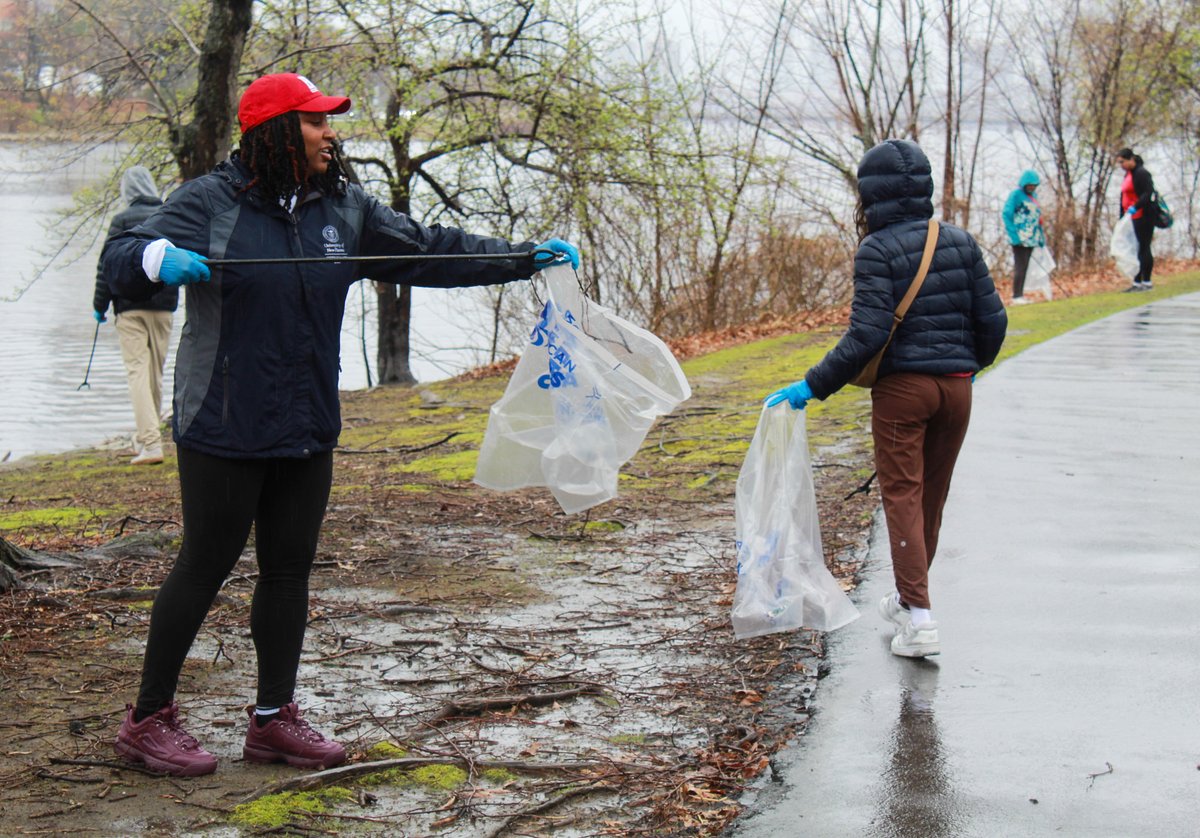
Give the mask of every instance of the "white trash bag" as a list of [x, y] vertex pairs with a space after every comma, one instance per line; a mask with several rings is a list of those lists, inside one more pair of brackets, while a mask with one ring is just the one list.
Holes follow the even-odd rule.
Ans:
[[1028, 265], [1024, 287], [1024, 291], [1040, 292], [1044, 294], [1047, 301], [1052, 300], [1051, 274], [1057, 266], [1047, 246], [1034, 248]]
[[736, 512], [737, 583], [732, 611], [734, 634], [739, 639], [804, 627], [830, 632], [858, 618], [858, 612], [824, 563], [808, 447], [805, 412], [791, 409], [786, 402], [763, 410], [736, 484]]
[[1138, 243], [1131, 218], [1124, 214], [1114, 229], [1110, 245], [1110, 254], [1115, 260], [1118, 268], [1123, 274], [1132, 279], [1139, 273], [1138, 248]]
[[691, 396], [690, 387], [676, 359], [661, 340], [583, 296], [570, 266], [555, 266], [543, 271], [550, 294], [503, 396], [491, 408], [474, 480], [480, 485], [499, 491], [546, 485], [567, 514], [579, 512], [616, 496], [618, 471], [638, 450], [654, 421]]

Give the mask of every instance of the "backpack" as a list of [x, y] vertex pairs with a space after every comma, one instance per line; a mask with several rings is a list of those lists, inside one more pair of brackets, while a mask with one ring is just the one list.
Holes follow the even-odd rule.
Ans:
[[1167, 229], [1172, 227], [1174, 219], [1167, 203], [1160, 193], [1155, 192], [1153, 197], [1157, 215], [1155, 221], [1155, 227], [1162, 229]]

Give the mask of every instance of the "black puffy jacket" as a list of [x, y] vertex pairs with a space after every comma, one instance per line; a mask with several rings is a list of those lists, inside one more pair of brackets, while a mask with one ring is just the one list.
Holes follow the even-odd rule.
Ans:
[[[496, 284], [529, 277], [534, 271], [528, 243], [514, 245], [500, 239], [471, 235], [455, 228], [422, 225], [382, 204], [354, 184], [337, 196], [312, 192], [290, 212], [249, 186], [251, 174], [235, 155], [211, 173], [183, 184], [145, 224], [107, 241], [101, 257], [110, 286], [122, 296], [145, 299], [163, 286], [149, 279], [141, 266], [146, 245], [158, 238], [213, 259], [324, 257], [314, 262], [213, 267], [210, 281], [187, 285], [186, 319], [177, 353], [172, 434], [177, 445], [217, 456], [238, 458], [303, 457], [334, 448], [341, 428], [338, 383], [341, 327], [347, 290], [363, 277], [385, 282], [438, 287]], [[363, 263], [337, 260], [341, 256], [380, 256], [452, 253], [519, 254], [513, 261], [476, 260]]]
[[[853, 300], [848, 330], [825, 358], [804, 376], [816, 398], [824, 399], [849, 383], [887, 342], [896, 308], [918, 271], [932, 213], [933, 183], [929, 161], [918, 145], [906, 140], [889, 140], [872, 148], [863, 158], [858, 169], [858, 185], [869, 231], [856, 253]], [[927, 277], [881, 360], [879, 378], [898, 372], [940, 374], [976, 372], [994, 361], [1006, 336], [1007, 316], [976, 241], [966, 232], [949, 224], [941, 224], [937, 245]]]

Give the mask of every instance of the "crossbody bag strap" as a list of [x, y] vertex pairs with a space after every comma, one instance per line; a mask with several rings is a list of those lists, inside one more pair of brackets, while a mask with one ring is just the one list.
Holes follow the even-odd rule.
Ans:
[[928, 231], [923, 254], [919, 269], [912, 283], [895, 311], [892, 332], [899, 326], [920, 289], [928, 273], [936, 247], [939, 233], [939, 223], [935, 220], [930, 218]]

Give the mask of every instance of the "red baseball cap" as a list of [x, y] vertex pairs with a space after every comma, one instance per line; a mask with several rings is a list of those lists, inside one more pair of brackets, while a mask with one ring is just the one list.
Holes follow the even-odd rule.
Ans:
[[250, 84], [241, 97], [238, 109], [239, 124], [243, 133], [281, 114], [293, 111], [340, 114], [350, 109], [351, 101], [348, 97], [324, 95], [307, 77], [292, 73], [263, 75]]

